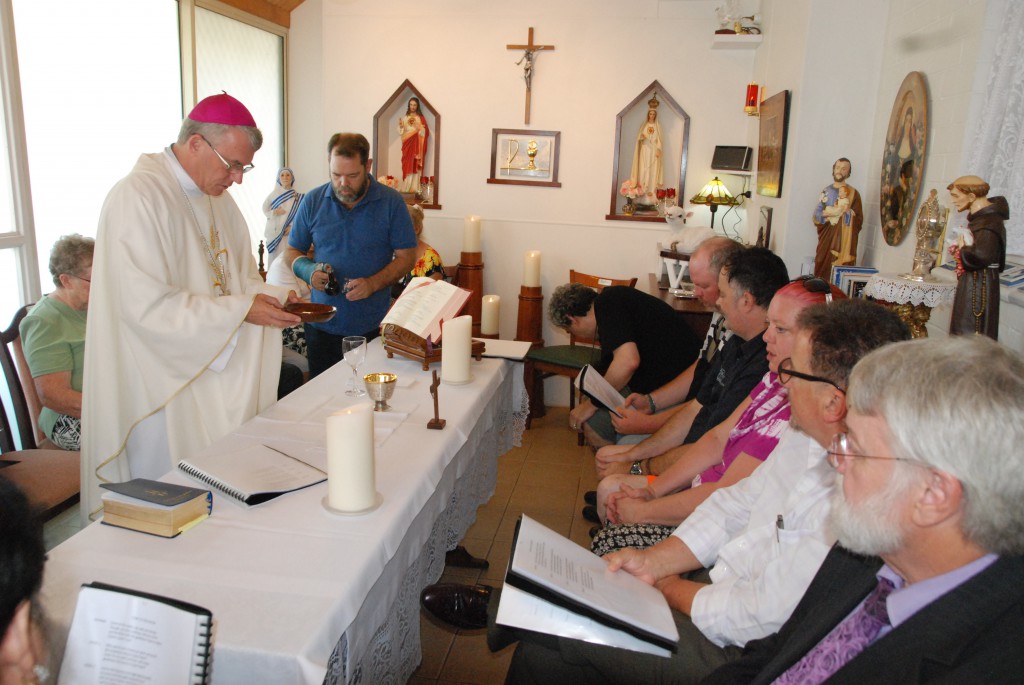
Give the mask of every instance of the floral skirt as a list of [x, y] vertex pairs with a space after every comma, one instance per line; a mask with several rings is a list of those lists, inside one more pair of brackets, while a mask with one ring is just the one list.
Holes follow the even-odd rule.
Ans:
[[291, 349], [304, 356], [307, 356], [307, 346], [304, 331], [303, 324], [299, 324], [294, 326], [282, 329], [283, 345]]
[[676, 527], [649, 523], [635, 523], [631, 524], [607, 525], [596, 534], [592, 541], [592, 551], [600, 556], [628, 547], [643, 549], [651, 546], [669, 537]]

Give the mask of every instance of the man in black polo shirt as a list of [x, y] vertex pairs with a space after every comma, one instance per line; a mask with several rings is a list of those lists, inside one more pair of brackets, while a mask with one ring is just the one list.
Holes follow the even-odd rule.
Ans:
[[[676, 411], [658, 431], [638, 444], [606, 446], [597, 451], [596, 462], [599, 479], [614, 473], [659, 474], [676, 460], [673, 448], [696, 441], [709, 429], [727, 418], [752, 390], [768, 370], [763, 334], [766, 328], [767, 308], [775, 292], [788, 282], [788, 273], [781, 259], [765, 248], [749, 248], [733, 254], [724, 265], [719, 276], [719, 308], [733, 334], [716, 356], [695, 398]], [[670, 384], [648, 393], [652, 407], [670, 406], [683, 398], [673, 396]]]
[[[670, 305], [653, 296], [629, 287], [608, 286], [599, 293], [581, 284], [572, 283], [556, 288], [549, 301], [549, 316], [553, 324], [578, 337], [596, 339], [601, 347], [595, 351], [592, 364], [616, 390], [648, 393], [661, 386], [685, 371], [697, 357], [702, 341]], [[584, 430], [592, 445], [599, 446], [612, 443], [614, 435], [607, 413], [584, 399], [569, 415], [570, 428]]]

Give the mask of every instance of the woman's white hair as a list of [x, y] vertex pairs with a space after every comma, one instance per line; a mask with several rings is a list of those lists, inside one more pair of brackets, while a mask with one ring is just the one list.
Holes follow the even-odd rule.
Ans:
[[862, 415], [883, 417], [892, 435], [891, 449], [894, 456], [922, 461], [959, 479], [965, 494], [961, 526], [965, 537], [989, 551], [1002, 554], [1024, 553], [1024, 397], [1024, 358], [1002, 345], [984, 336], [955, 336], [939, 339], [922, 339], [890, 345], [869, 354], [857, 364], [851, 376], [847, 401], [850, 409]]

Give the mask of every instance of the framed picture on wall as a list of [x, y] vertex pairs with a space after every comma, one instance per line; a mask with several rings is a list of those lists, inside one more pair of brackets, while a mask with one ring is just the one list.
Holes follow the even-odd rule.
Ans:
[[913, 220], [913, 212], [918, 196], [922, 179], [927, 139], [927, 91], [924, 75], [920, 72], [910, 72], [905, 78], [896, 96], [891, 113], [883, 153], [880, 183], [880, 207], [882, 234], [887, 244], [895, 246], [902, 242]]
[[776, 198], [781, 197], [788, 130], [789, 100], [789, 91], [785, 90], [766, 99], [761, 103], [760, 116], [756, 190], [759, 195]]
[[764, 247], [770, 249], [771, 241], [771, 230], [773, 207], [763, 206], [760, 209], [760, 216], [758, 232], [755, 245], [759, 247]]
[[561, 187], [558, 176], [560, 132], [512, 129], [493, 129], [490, 162], [490, 175], [486, 183], [499, 184], [528, 185], [547, 187]]
[[407, 78], [374, 115], [372, 150], [373, 173], [376, 179], [398, 190], [408, 204], [419, 203], [424, 209], [441, 209], [439, 198], [440, 187], [439, 164], [441, 124], [441, 115]]

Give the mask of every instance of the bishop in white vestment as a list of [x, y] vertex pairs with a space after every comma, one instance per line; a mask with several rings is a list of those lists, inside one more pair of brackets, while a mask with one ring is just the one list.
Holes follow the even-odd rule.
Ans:
[[298, 323], [299, 318], [282, 310], [282, 302], [296, 297], [283, 288], [266, 285], [258, 274], [245, 221], [227, 190], [248, 168], [263, 139], [246, 107], [225, 93], [202, 100], [184, 121], [178, 141], [161, 153], [142, 155], [131, 173], [112, 188], [101, 211], [94, 263], [89, 321], [87, 325], [83, 393], [82, 482], [83, 520], [101, 509], [99, 483], [160, 476], [276, 401], [282, 353], [280, 328]]

